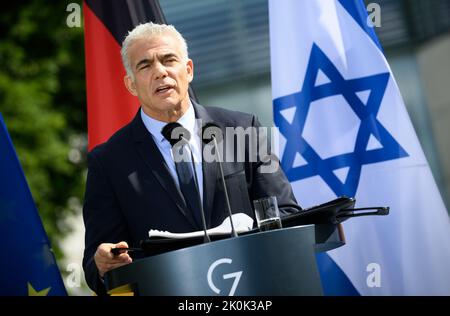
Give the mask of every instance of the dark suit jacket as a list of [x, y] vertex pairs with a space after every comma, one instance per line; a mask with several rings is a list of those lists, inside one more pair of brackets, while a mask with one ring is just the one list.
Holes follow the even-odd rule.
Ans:
[[[145, 127], [138, 111], [133, 121], [117, 132], [105, 143], [96, 147], [88, 154], [88, 173], [83, 214], [86, 231], [83, 265], [88, 285], [99, 295], [105, 293], [104, 285], [100, 279], [93, 257], [100, 243], [116, 243], [124, 240], [132, 247], [139, 246], [140, 241], [147, 238], [149, 229], [165, 230], [173, 232], [189, 232], [203, 229], [195, 221], [193, 216], [186, 207], [183, 198], [166, 166], [164, 160], [151, 135]], [[279, 204], [296, 203], [290, 185], [281, 169], [273, 173], [261, 173], [262, 159], [258, 156], [256, 162], [224, 162], [223, 167], [233, 213], [243, 212], [254, 218], [251, 201], [258, 198], [276, 195]], [[203, 162], [203, 201], [206, 220], [208, 228], [218, 226], [227, 216], [226, 203], [217, 162]], [[202, 119], [203, 124], [214, 121], [225, 133], [225, 127], [255, 127], [260, 125], [256, 117], [248, 114], [194, 104], [196, 118]], [[237, 146], [237, 142], [231, 143], [224, 138], [223, 147], [225, 151]], [[247, 153], [250, 144], [248, 138], [245, 147]], [[269, 156], [273, 161], [276, 156]], [[266, 164], [272, 162], [267, 159]]]

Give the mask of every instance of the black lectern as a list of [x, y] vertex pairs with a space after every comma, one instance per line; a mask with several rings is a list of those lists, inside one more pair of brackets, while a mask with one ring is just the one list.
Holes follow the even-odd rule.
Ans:
[[316, 207], [293, 213], [282, 218], [283, 228], [264, 232], [253, 230], [237, 237], [222, 239], [209, 243], [200, 244], [203, 239], [174, 241], [167, 240], [157, 241], [152, 246], [157, 246], [147, 252], [150, 256], [110, 271], [105, 274], [105, 283], [108, 293], [113, 294], [132, 292], [136, 295], [177, 296], [204, 296], [219, 295], [260, 296], [295, 295], [322, 295], [322, 286], [317, 266], [315, 253], [331, 250], [345, 244], [341, 222], [352, 217], [368, 215], [387, 215], [390, 208], [376, 208], [377, 212], [359, 213], [373, 208], [354, 209], [355, 199], [342, 197]]
[[[301, 226], [256, 233], [194, 246], [177, 250], [138, 260], [128, 265], [112, 270], [106, 274], [106, 286], [110, 294], [119, 293], [123, 291], [131, 291], [138, 295], [177, 295], [185, 296], [234, 295], [256, 295], [260, 296], [283, 295], [322, 295], [322, 289], [316, 263], [315, 253], [316, 249], [316, 235], [314, 225]], [[338, 239], [330, 244], [334, 246], [342, 245]], [[326, 243], [317, 244], [323, 248]]]

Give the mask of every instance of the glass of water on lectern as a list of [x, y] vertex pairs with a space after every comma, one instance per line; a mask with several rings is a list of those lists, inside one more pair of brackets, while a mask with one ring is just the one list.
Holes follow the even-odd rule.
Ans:
[[256, 220], [260, 231], [265, 231], [277, 229], [282, 228], [281, 219], [276, 197], [274, 196], [269, 196], [253, 201], [255, 213]]

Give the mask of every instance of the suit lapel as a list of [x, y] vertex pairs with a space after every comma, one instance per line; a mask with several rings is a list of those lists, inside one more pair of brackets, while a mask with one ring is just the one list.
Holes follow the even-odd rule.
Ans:
[[160, 184], [171, 197], [177, 207], [186, 218], [194, 227], [199, 228], [191, 214], [191, 213], [187, 208], [184, 199], [171, 174], [163, 158], [152, 137], [144, 125], [140, 116], [140, 109], [132, 122], [133, 128], [133, 136], [135, 143], [136, 149], [141, 157], [149, 168], [154, 176]]
[[[213, 206], [214, 196], [216, 189], [216, 183], [218, 171], [218, 165], [216, 161], [210, 162], [205, 162], [203, 155], [206, 146], [211, 146], [209, 145], [205, 145], [202, 141], [202, 160], [203, 182], [203, 204], [205, 215], [206, 224], [208, 228], [210, 228], [211, 218], [213, 210]], [[197, 119], [201, 119], [202, 126], [213, 121], [209, 115], [204, 107], [194, 102], [193, 103]], [[202, 139], [201, 130], [200, 128], [200, 139]]]

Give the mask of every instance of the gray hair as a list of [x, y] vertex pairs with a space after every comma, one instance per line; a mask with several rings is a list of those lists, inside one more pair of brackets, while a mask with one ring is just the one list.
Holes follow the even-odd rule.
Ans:
[[173, 25], [159, 24], [148, 22], [149, 23], [138, 24], [133, 30], [128, 32], [128, 34], [124, 40], [122, 44], [121, 53], [122, 61], [127, 74], [133, 81], [134, 77], [128, 55], [128, 49], [131, 44], [135, 41], [139, 39], [150, 39], [158, 36], [165, 35], [172, 35], [181, 45], [182, 54], [183, 54], [182, 58], [187, 61], [188, 57], [188, 49], [187, 44], [185, 40], [181, 34], [177, 31]]

